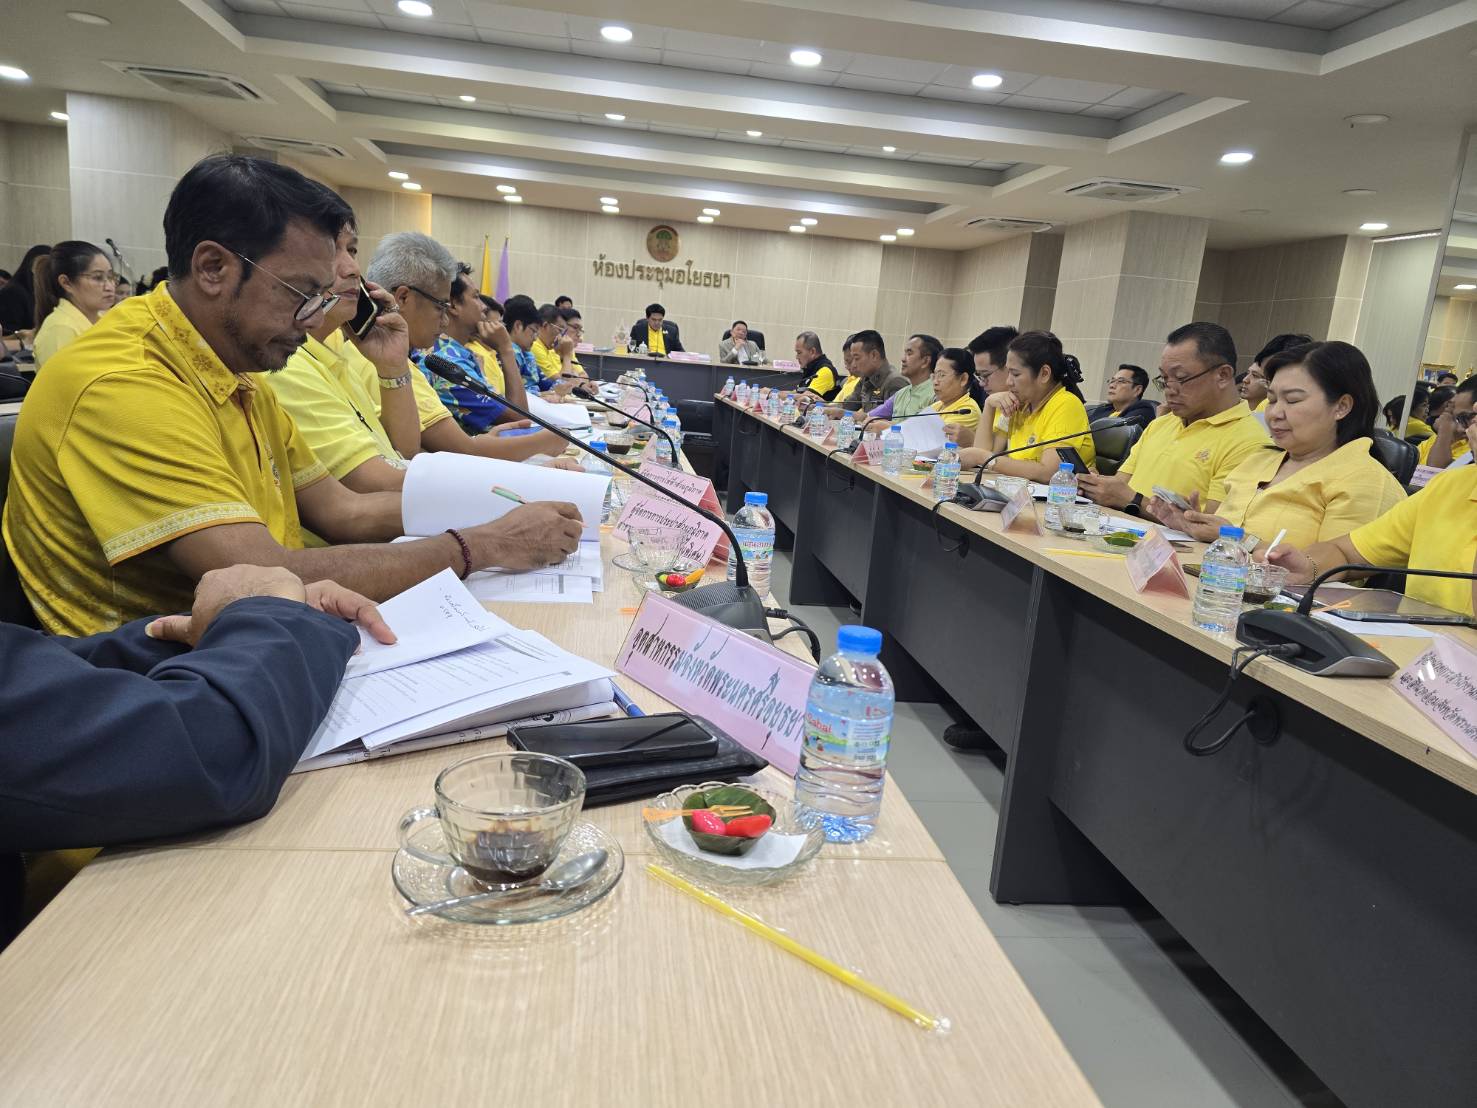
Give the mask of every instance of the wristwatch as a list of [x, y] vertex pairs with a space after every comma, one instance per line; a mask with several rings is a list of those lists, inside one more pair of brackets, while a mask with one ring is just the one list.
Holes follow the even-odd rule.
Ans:
[[1261, 543], [1260, 537], [1251, 532], [1245, 532], [1238, 545], [1249, 557]]
[[412, 372], [408, 370], [398, 377], [390, 378], [379, 376], [379, 384], [382, 389], [393, 390], [398, 390], [409, 386], [412, 381]]

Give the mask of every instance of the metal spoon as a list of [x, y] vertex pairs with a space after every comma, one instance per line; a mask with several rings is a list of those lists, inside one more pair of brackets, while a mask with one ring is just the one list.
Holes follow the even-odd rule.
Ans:
[[411, 917], [503, 898], [515, 899], [530, 893], [562, 893], [578, 888], [593, 878], [604, 866], [608, 858], [608, 852], [602, 848], [569, 859], [550, 872], [537, 884], [509, 890], [490, 890], [415, 906], [406, 910], [406, 916]]

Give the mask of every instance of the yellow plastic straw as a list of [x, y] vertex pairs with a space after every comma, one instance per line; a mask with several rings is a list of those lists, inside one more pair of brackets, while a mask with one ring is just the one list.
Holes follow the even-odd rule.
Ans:
[[746, 912], [699, 888], [660, 865], [648, 863], [647, 870], [650, 875], [695, 898], [818, 969], [905, 1017], [918, 1026], [930, 1031], [947, 1030], [947, 1020], [926, 1015], [902, 1000], [816, 952], [800, 944]]
[[1115, 559], [1125, 555], [1088, 550], [1061, 548], [1045, 548], [1044, 552], [1057, 555]]

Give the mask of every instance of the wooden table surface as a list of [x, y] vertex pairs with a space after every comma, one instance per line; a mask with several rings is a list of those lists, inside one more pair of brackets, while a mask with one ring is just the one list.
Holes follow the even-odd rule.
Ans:
[[[444, 764], [494, 746], [487, 742], [296, 775], [272, 813], [254, 825], [160, 846], [109, 852], [91, 864], [0, 957], [0, 1104], [456, 1104], [489, 1102], [543, 1105], [963, 1104], [989, 1106], [1097, 1105], [1097, 1099], [895, 784], [889, 781], [878, 832], [864, 845], [826, 848], [801, 878], [766, 889], [722, 894], [953, 1026], [947, 1034], [926, 1033], [643, 873], [651, 853], [634, 804], [593, 810], [588, 817], [613, 832], [628, 855], [625, 874], [610, 896], [584, 912], [549, 924], [500, 929], [405, 918], [389, 877], [396, 819], [404, 809], [430, 801], [432, 777]], [[607, 564], [606, 587], [594, 606], [496, 605], [498, 613], [592, 659], [610, 665], [625, 634], [637, 594], [626, 573]], [[653, 693], [623, 679], [634, 700], [650, 711], [666, 706]]]

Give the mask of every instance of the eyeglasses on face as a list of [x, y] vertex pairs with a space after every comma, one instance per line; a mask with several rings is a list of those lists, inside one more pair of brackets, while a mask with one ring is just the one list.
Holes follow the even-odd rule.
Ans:
[[300, 298], [301, 302], [294, 315], [295, 322], [304, 323], [320, 312], [327, 312], [341, 299], [340, 295], [327, 291], [310, 294], [304, 293], [265, 267], [238, 251], [231, 252], [249, 265], [265, 274]]
[[1184, 386], [1208, 374], [1217, 371], [1221, 366], [1217, 365], [1186, 377], [1178, 378], [1168, 378], [1162, 374], [1155, 377], [1154, 382], [1159, 389], [1167, 391], [1171, 385], [1177, 390], [1183, 389]]
[[406, 286], [413, 292], [422, 297], [434, 305], [443, 316], [449, 314], [453, 304], [448, 300], [444, 300], [434, 296], [415, 286]]

